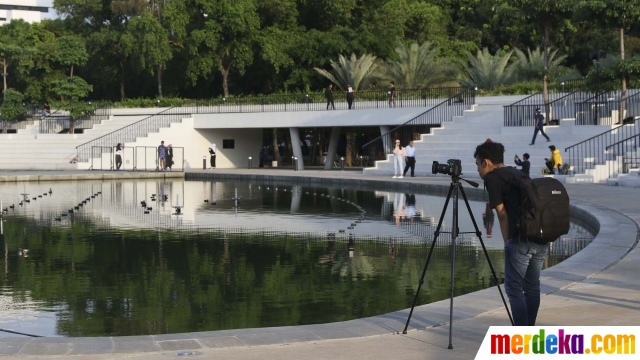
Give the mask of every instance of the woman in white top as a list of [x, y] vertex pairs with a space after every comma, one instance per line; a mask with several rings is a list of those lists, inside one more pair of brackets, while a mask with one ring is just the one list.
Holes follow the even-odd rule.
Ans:
[[393, 178], [403, 178], [404, 160], [406, 155], [405, 150], [401, 145], [400, 139], [395, 141], [395, 146], [393, 150], [394, 158], [393, 160], [394, 164], [394, 174]]
[[116, 147], [115, 154], [116, 170], [120, 170], [120, 168], [122, 164], [122, 159], [123, 147], [121, 143], [118, 143]]
[[349, 84], [347, 84], [346, 98], [347, 100], [348, 105], [348, 109], [352, 109], [353, 102], [355, 93], [353, 87]]

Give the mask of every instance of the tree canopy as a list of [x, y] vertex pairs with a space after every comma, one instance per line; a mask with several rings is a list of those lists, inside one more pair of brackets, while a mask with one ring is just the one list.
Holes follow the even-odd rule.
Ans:
[[[466, 84], [473, 61], [469, 54], [507, 54], [516, 49], [521, 50], [506, 58], [505, 68], [520, 62], [520, 69], [511, 81], [532, 80], [534, 74], [550, 81], [572, 71], [586, 77], [593, 67], [589, 59], [589, 51], [604, 50], [608, 55], [625, 53], [620, 62], [640, 54], [640, 4], [624, 0], [226, 0], [54, 0], [54, 6], [60, 18], [36, 24], [14, 21], [0, 28], [0, 59], [6, 68], [4, 89], [11, 87], [23, 93], [27, 101], [61, 100], [51, 84], [78, 75], [93, 88], [92, 99], [158, 98], [163, 96], [194, 98], [321, 90], [328, 80], [320, 74], [332, 72], [342, 56], [376, 60], [372, 66], [380, 76], [366, 85], [388, 87], [389, 74], [394, 73], [396, 83], [419, 87], [443, 84]], [[448, 75], [446, 79], [424, 79], [436, 64]], [[412, 60], [412, 69], [416, 74], [405, 72]], [[633, 63], [616, 67], [623, 70]]]

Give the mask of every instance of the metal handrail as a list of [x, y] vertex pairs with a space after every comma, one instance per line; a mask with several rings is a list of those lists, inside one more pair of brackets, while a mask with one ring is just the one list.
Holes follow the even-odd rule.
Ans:
[[[388, 132], [367, 143], [362, 146], [363, 155], [368, 148], [370, 154], [373, 149], [373, 155], [369, 155], [369, 160], [381, 160], [385, 158], [388, 152], [392, 148], [390, 140], [394, 133], [405, 130], [410, 126], [421, 127], [418, 129], [409, 129], [411, 140], [417, 140], [422, 133], [426, 133], [431, 126], [438, 125], [443, 122], [451, 121], [453, 116], [461, 115], [466, 107], [475, 103], [475, 96], [476, 92], [474, 88], [469, 88], [459, 93], [440, 103], [402, 124], [397, 126]], [[455, 106], [455, 110], [461, 110], [454, 113], [447, 112], [440, 117], [439, 121], [415, 124], [427, 116], [434, 114], [439, 110], [441, 110], [443, 105]], [[380, 152], [374, 147], [379, 145], [382, 147], [382, 159], [377, 156]]]
[[[622, 142], [626, 139], [634, 136], [640, 134], [640, 124], [638, 124], [640, 118], [636, 118], [633, 122], [620, 125], [565, 148], [565, 152], [569, 154], [568, 157], [573, 164], [574, 174], [580, 174], [585, 173], [587, 169], [594, 168], [595, 166], [604, 164], [613, 159], [614, 154], [610, 153], [609, 149], [615, 144]], [[616, 100], [615, 102], [625, 101], [631, 104], [631, 101], [640, 99], [640, 94], [634, 94], [622, 100]], [[609, 173], [609, 177], [613, 176], [619, 169], [615, 166], [610, 166]], [[603, 180], [599, 178], [598, 181]]]
[[[104, 120], [108, 120], [111, 113], [111, 102], [109, 101], [94, 103], [93, 109], [91, 110], [85, 115], [79, 118], [75, 119], [75, 129], [91, 129], [95, 125], [100, 123]], [[71, 119], [69, 116], [63, 117], [57, 117], [52, 115], [62, 110], [58, 109], [53, 113], [41, 119], [39, 129], [39, 133], [43, 134], [50, 133], [58, 133], [56, 125], [58, 125], [63, 129], [70, 128]]]
[[619, 145], [621, 145], [620, 144], [633, 139], [637, 137], [640, 137], [640, 134], [636, 134], [631, 136], [630, 136], [625, 139], [619, 141], [606, 147], [605, 149], [608, 150], [612, 147]]
[[[30, 121], [33, 122], [36, 115], [38, 111], [34, 111], [32, 107], [25, 107], [23, 112], [6, 121], [8, 125], [8, 129], [15, 125], [15, 129], [23, 129], [27, 127], [21, 127], [21, 123], [26, 123]], [[4, 125], [4, 120], [0, 120], [0, 129], [2, 129]], [[46, 117], [51, 116], [60, 111], [59, 109], [54, 112], [46, 116]], [[17, 121], [15, 120], [23, 117], [25, 117], [25, 120], [19, 120]], [[42, 114], [39, 119], [46, 118]], [[31, 120], [28, 120], [29, 115], [31, 115]]]
[[545, 103], [542, 91], [531, 95], [512, 104], [504, 106], [504, 126], [533, 126], [535, 109], [540, 107], [547, 116], [549, 121], [552, 121], [551, 113], [547, 114], [547, 109], [552, 110], [552, 107], [558, 105], [560, 100], [564, 100], [561, 107], [557, 111], [562, 113], [566, 112], [564, 108], [571, 107], [576, 100], [567, 105], [566, 100], [571, 97], [576, 97], [577, 94], [581, 94], [580, 90], [585, 87], [585, 80], [573, 80], [561, 83], [554, 84], [550, 87], [548, 103]]
[[[566, 93], [565, 89], [571, 93], [576, 92], [583, 88], [586, 83], [586, 79], [579, 79], [577, 80], [569, 80], [565, 82], [557, 83], [552, 84], [551, 89], [562, 90], [558, 93]], [[544, 91], [540, 91], [513, 103], [506, 106], [512, 106], [523, 105], [519, 103], [527, 103], [531, 99], [537, 96], [542, 96]], [[549, 95], [555, 94], [557, 92], [550, 92]], [[544, 103], [537, 103], [537, 105], [544, 105]]]
[[87, 154], [87, 150], [93, 144], [111, 145], [119, 143], [126, 143], [128, 139], [134, 140], [143, 133], [148, 134], [150, 129], [160, 129], [159, 122], [165, 121], [170, 125], [173, 119], [166, 121], [165, 116], [176, 116], [181, 120], [183, 115], [198, 113], [193, 111], [185, 111], [182, 109], [192, 109], [189, 107], [179, 106], [175, 106], [135, 122], [124, 127], [113, 131], [98, 138], [82, 144], [76, 147], [78, 155], [78, 161], [88, 161]]
[[[619, 147], [616, 151], [610, 154], [612, 158], [609, 164], [608, 179], [620, 173], [628, 173], [630, 168], [638, 168], [640, 158], [638, 155], [638, 140], [640, 140], [640, 133], [628, 137], [606, 147], [606, 151], [609, 152], [612, 147]], [[630, 150], [627, 143], [631, 141], [635, 142]], [[617, 153], [621, 151], [621, 155]]]
[[[632, 103], [640, 103], [640, 91], [630, 95], [628, 93], [625, 98], [621, 98], [621, 92], [617, 91], [611, 94], [612, 98], [608, 96], [612, 92], [604, 91], [580, 103], [576, 104], [576, 125], [612, 125], [617, 124], [618, 119], [614, 119], [612, 113], [621, 109], [621, 104], [625, 104], [624, 108], [629, 109], [628, 105]], [[634, 91], [631, 88], [629, 92]]]

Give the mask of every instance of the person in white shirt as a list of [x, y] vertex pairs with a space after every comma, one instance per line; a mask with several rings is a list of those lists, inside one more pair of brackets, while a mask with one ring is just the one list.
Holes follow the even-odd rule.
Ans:
[[122, 161], [123, 147], [121, 143], [118, 143], [116, 147], [115, 154], [116, 170], [120, 170], [121, 164], [122, 166]]
[[351, 109], [352, 109], [353, 101], [355, 96], [355, 92], [353, 88], [350, 84], [347, 84], [346, 99], [348, 104], [348, 108]]
[[410, 141], [408, 146], [405, 148], [406, 156], [406, 165], [404, 169], [403, 176], [406, 175], [407, 171], [411, 168], [411, 177], [415, 177], [414, 173], [416, 160], [415, 159], [415, 149], [413, 145], [413, 141]]
[[394, 174], [393, 178], [403, 178], [402, 171], [404, 167], [405, 149], [401, 145], [400, 139], [395, 141], [395, 146], [393, 150], [394, 158], [393, 160], [394, 164]]

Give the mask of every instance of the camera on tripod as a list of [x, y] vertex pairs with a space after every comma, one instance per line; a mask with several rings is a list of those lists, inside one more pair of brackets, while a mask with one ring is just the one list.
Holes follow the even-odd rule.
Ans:
[[437, 161], [433, 161], [432, 170], [432, 174], [436, 174], [441, 173], [439, 174], [449, 175], [453, 177], [459, 177], [462, 173], [461, 160], [457, 159], [449, 159], [446, 164], [441, 164]]

